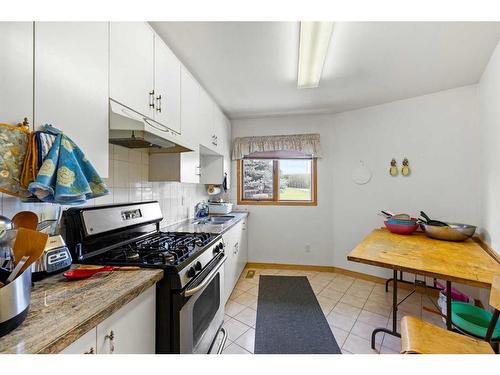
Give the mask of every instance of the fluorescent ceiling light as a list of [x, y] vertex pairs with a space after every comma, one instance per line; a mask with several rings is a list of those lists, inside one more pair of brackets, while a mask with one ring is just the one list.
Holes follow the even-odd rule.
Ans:
[[300, 29], [299, 53], [298, 70], [298, 77], [297, 88], [315, 88], [319, 86], [320, 80], [329, 45], [333, 29], [333, 22], [300, 22]]

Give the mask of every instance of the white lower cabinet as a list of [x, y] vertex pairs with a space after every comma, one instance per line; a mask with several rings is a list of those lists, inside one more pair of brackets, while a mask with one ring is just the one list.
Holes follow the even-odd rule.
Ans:
[[225, 251], [227, 258], [224, 267], [224, 303], [226, 303], [236, 284], [248, 260], [246, 219], [239, 222], [222, 235], [225, 245]]
[[156, 301], [156, 286], [152, 286], [133, 300], [121, 308], [86, 334], [63, 350], [62, 354], [136, 354], [155, 354], [155, 323]]
[[95, 327], [89, 331], [77, 340], [64, 349], [60, 354], [96, 354], [96, 327]]

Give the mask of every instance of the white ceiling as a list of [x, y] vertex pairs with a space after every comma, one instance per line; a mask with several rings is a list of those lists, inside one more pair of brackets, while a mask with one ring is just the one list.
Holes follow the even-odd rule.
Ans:
[[479, 79], [500, 37], [500, 23], [457, 22], [350, 22], [336, 23], [319, 89], [296, 89], [299, 23], [295, 22], [152, 22], [151, 24], [181, 60], [231, 118], [253, 117], [291, 113], [324, 112], [339, 112], [383, 103], [476, 83]]

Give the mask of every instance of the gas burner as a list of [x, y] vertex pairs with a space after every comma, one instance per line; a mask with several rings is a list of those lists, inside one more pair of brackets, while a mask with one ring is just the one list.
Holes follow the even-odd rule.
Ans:
[[214, 235], [207, 233], [187, 233], [165, 232], [155, 232], [150, 235], [142, 239], [111, 250], [102, 255], [103, 260], [107, 262], [113, 262], [122, 264], [155, 266], [170, 265], [177, 265], [187, 260], [192, 255], [210, 243]]

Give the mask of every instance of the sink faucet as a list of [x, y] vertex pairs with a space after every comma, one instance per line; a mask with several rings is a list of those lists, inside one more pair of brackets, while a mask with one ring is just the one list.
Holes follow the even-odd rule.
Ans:
[[207, 221], [208, 220], [209, 208], [208, 203], [204, 201], [203, 201], [196, 203], [194, 210], [195, 214], [195, 218], [198, 223], [202, 223]]

